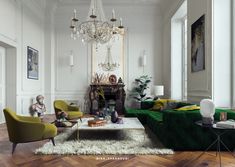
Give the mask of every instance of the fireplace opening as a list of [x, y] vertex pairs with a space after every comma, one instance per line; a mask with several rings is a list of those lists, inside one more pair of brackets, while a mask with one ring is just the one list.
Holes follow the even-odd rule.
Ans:
[[[104, 107], [115, 106], [115, 110], [120, 114], [123, 114], [124, 110], [125, 96], [126, 96], [123, 84], [117, 84], [113, 85], [90, 85], [91, 87], [89, 95], [91, 103], [91, 107], [90, 108], [91, 114], [95, 114], [98, 111], [103, 109]], [[101, 95], [97, 96], [93, 96], [97, 94], [97, 90], [100, 89], [101, 87], [104, 93], [104, 99]]]

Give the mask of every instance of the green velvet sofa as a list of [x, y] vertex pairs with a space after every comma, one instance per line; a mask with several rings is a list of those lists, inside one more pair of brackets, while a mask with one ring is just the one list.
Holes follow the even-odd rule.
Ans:
[[[175, 150], [205, 150], [216, 138], [215, 134], [208, 128], [204, 128], [199, 126], [195, 124], [195, 122], [201, 120], [200, 110], [184, 111], [169, 110], [159, 111], [152, 111], [149, 109], [155, 102], [147, 102], [147, 104], [141, 104], [142, 109], [126, 109], [125, 114], [126, 117], [138, 117], [142, 124], [146, 125], [154, 132], [165, 147], [174, 149]], [[226, 134], [222, 135], [222, 140], [232, 151], [235, 147], [235, 130], [229, 130]], [[235, 112], [231, 110], [217, 109], [216, 108], [216, 112], [214, 116], [215, 120], [219, 120], [220, 112], [227, 112], [228, 119], [235, 119]], [[187, 105], [187, 103], [179, 103], [179, 106], [183, 106]], [[212, 150], [216, 150], [216, 145], [210, 149]], [[226, 149], [222, 147], [221, 149]]]

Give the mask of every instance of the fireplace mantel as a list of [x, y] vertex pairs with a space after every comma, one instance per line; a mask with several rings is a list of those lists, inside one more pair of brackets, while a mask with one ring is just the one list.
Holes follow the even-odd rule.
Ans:
[[112, 100], [116, 102], [115, 106], [115, 110], [119, 113], [117, 114], [123, 114], [124, 112], [124, 107], [126, 94], [124, 89], [125, 85], [123, 84], [91, 84], [90, 86], [90, 90], [89, 95], [91, 107], [90, 108], [90, 113], [93, 114], [100, 110], [99, 108], [101, 101], [102, 103], [102, 98], [99, 96], [97, 92], [99, 88], [103, 89], [105, 98], [105, 101], [108, 103], [109, 100]]

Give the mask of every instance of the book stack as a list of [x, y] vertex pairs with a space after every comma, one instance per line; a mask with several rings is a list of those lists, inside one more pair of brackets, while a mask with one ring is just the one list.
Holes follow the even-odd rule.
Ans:
[[102, 120], [98, 119], [96, 120], [89, 120], [88, 122], [88, 126], [93, 127], [103, 126], [108, 122], [106, 120]]
[[233, 129], [235, 128], [235, 120], [228, 120], [226, 121], [221, 121], [216, 123], [216, 127], [220, 128], [224, 128]]

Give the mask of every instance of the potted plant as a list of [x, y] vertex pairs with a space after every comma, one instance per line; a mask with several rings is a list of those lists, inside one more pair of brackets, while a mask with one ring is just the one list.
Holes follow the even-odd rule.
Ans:
[[150, 88], [149, 87], [149, 85], [151, 81], [151, 77], [150, 77], [147, 75], [144, 75], [140, 76], [141, 77], [135, 79], [135, 87], [133, 88], [134, 96], [133, 98], [137, 100], [137, 103], [138, 101], [140, 106], [141, 104], [141, 102], [147, 100], [147, 99], [151, 99], [151, 97], [146, 97], [146, 89]]
[[98, 102], [99, 100], [98, 105], [99, 110], [98, 114], [101, 116], [103, 113], [102, 114], [103, 109], [106, 105], [105, 97], [103, 88], [100, 86], [97, 88], [97, 92], [96, 92], [98, 96]]

